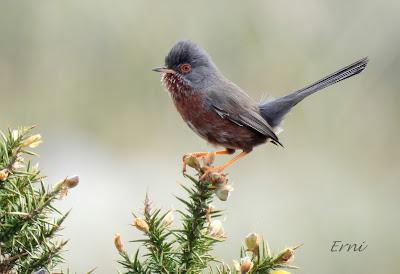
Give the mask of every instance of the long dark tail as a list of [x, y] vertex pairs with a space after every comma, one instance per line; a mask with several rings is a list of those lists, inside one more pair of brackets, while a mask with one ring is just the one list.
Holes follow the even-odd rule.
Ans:
[[359, 73], [365, 69], [369, 60], [366, 57], [350, 65], [345, 67], [330, 75], [312, 84], [283, 97], [262, 103], [259, 106], [261, 114], [266, 121], [273, 127], [275, 127], [279, 125], [284, 117], [291, 109], [294, 106], [308, 96], [322, 89]]

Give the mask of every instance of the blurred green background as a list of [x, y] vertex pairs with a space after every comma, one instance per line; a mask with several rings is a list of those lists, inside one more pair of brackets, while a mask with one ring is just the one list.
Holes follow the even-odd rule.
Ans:
[[[117, 254], [113, 245], [114, 232], [120, 232], [127, 248], [132, 252], [135, 246], [126, 243], [141, 235], [129, 225], [132, 220], [131, 211], [141, 210], [145, 191], [149, 191], [155, 206], [180, 208], [172, 194], [182, 194], [176, 182], [183, 182], [180, 160], [183, 153], [214, 149], [191, 132], [181, 120], [168, 95], [161, 86], [159, 76], [150, 69], [162, 63], [171, 45], [179, 39], [191, 39], [205, 48], [222, 71], [257, 100], [269, 96], [280, 96], [314, 81], [364, 56], [370, 56], [370, 64], [363, 73], [313, 96], [295, 108], [284, 123], [285, 130], [280, 137], [286, 149], [268, 145], [260, 147], [228, 171], [235, 190], [227, 203], [215, 203], [217, 207], [227, 209], [224, 224], [228, 239], [214, 251], [228, 263], [237, 258], [240, 245], [248, 232], [262, 233], [276, 251], [291, 244], [304, 243], [294, 263], [302, 268], [292, 273], [399, 273], [400, 242], [399, 231], [399, 169], [400, 157], [398, 144], [400, 104], [400, 22], [398, 1], [316, 1], [144, 1], [8, 1], [0, 3], [0, 76], [1, 128], [37, 124], [46, 142], [39, 149], [41, 166], [50, 183], [73, 174], [81, 175], [81, 184], [59, 205], [64, 209], [73, 208], [63, 234], [70, 239], [66, 256], [70, 270], [80, 273], [98, 266], [96, 273], [115, 273]], [[368, 248], [362, 253], [330, 253], [330, 248], [334, 239], [357, 244], [366, 241]]]

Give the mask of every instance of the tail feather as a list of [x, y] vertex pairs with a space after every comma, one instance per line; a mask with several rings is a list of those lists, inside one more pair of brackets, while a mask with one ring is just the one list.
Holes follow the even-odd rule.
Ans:
[[284, 117], [291, 109], [295, 105], [308, 96], [324, 88], [348, 78], [357, 74], [364, 70], [369, 60], [366, 57], [352, 64], [341, 69], [334, 73], [329, 75], [314, 83], [292, 93], [288, 95], [271, 101], [264, 102], [259, 106], [260, 112], [263, 117], [273, 128], [279, 126], [279, 125]]

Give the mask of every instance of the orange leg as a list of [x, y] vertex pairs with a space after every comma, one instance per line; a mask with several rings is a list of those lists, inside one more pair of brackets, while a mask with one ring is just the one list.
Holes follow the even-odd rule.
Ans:
[[219, 172], [219, 173], [223, 171], [228, 167], [237, 161], [245, 156], [251, 152], [249, 151], [242, 151], [242, 152], [234, 157], [230, 160], [224, 164], [220, 166], [215, 167], [211, 167], [207, 168], [207, 169], [202, 176], [201, 179], [202, 180], [209, 174], [212, 172]]
[[209, 155], [211, 153], [215, 153], [217, 155], [221, 155], [232, 154], [236, 151], [232, 149], [223, 149], [225, 150], [221, 150], [212, 152], [201, 152], [189, 153], [185, 155], [190, 155], [196, 157], [201, 157]]
[[[183, 157], [184, 158], [188, 155], [193, 156], [197, 158], [199, 157], [203, 157], [207, 156], [212, 153], [213, 153], [216, 155], [223, 155], [232, 154], [236, 151], [233, 149], [223, 149], [225, 150], [221, 150], [212, 152], [197, 152], [185, 154]], [[186, 171], [186, 164], [183, 160], [183, 173], [187, 172]]]

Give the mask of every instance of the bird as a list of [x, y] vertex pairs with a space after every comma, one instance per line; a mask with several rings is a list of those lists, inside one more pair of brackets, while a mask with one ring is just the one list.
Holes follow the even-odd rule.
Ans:
[[225, 148], [212, 152], [197, 152], [186, 154], [196, 157], [203, 157], [214, 153], [214, 155], [233, 154], [238, 150], [242, 151], [221, 166], [209, 166], [205, 171], [202, 178], [213, 172], [221, 173], [228, 167], [251, 152], [256, 146], [270, 142], [275, 145], [284, 147], [277, 136], [281, 130], [281, 125], [286, 114], [290, 112], [293, 107], [307, 97], [327, 87], [360, 73], [367, 67], [368, 57], [363, 58], [305, 87], [278, 98], [258, 102], [254, 100], [240, 87], [225, 77], [212, 60], [209, 54], [201, 47], [190, 40], [180, 40], [174, 44], [166, 56], [164, 65], [153, 69], [153, 71], [161, 73], [161, 82], [169, 93], [176, 108], [188, 126], [196, 133], [211, 144]]

